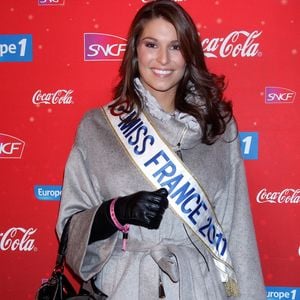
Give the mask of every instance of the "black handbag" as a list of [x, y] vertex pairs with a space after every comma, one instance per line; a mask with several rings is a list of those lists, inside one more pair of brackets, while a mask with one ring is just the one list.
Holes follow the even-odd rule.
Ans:
[[55, 265], [54, 269], [50, 278], [45, 282], [41, 285], [37, 292], [36, 296], [36, 300], [98, 300], [107, 299], [107, 296], [100, 291], [95, 285], [93, 279], [91, 280], [89, 286], [93, 289], [93, 294], [81, 287], [79, 293], [77, 293], [70, 282], [64, 274], [65, 255], [67, 246], [68, 236], [68, 231], [71, 218], [67, 221], [62, 234]]

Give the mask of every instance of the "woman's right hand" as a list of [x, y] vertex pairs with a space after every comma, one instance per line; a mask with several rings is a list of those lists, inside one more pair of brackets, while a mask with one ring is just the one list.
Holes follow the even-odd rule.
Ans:
[[118, 198], [115, 204], [115, 213], [118, 220], [121, 224], [131, 224], [145, 227], [149, 229], [157, 229], [161, 222], [163, 215], [165, 211], [168, 206], [168, 198], [167, 200], [168, 193], [165, 188], [162, 188], [153, 192], [142, 191], [126, 196]]

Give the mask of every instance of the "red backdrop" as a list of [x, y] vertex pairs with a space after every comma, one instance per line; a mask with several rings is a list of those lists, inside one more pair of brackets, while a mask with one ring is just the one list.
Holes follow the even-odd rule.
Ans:
[[[28, 1], [6, 0], [0, 4], [0, 83], [1, 107], [0, 130], [1, 209], [0, 216], [0, 289], [1, 299], [34, 299], [35, 292], [42, 280], [49, 276], [56, 257], [57, 241], [54, 229], [59, 205], [59, 193], [62, 182], [64, 166], [71, 147], [79, 120], [86, 111], [111, 100], [111, 90], [117, 79], [117, 72], [126, 42], [127, 29], [132, 18], [146, 0], [32, 0]], [[227, 97], [232, 99], [241, 134], [241, 145], [244, 156], [249, 186], [249, 191], [266, 287], [270, 287], [268, 299], [280, 299], [279, 286], [287, 293], [283, 299], [300, 299], [300, 181], [299, 100], [296, 93], [299, 86], [299, 77], [296, 72], [299, 66], [299, 20], [300, 2], [296, 0], [237, 1], [233, 0], [206, 1], [202, 0], [177, 0], [192, 16], [199, 30], [209, 66], [213, 72], [226, 75], [228, 83]]]

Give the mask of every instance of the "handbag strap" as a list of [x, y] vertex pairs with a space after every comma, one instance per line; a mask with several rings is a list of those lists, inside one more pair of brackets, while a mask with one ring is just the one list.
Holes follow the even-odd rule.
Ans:
[[56, 262], [55, 270], [59, 270], [63, 271], [64, 265], [64, 260], [66, 252], [68, 239], [69, 225], [70, 225], [71, 217], [70, 217], [66, 223], [63, 230], [60, 241], [57, 255]]

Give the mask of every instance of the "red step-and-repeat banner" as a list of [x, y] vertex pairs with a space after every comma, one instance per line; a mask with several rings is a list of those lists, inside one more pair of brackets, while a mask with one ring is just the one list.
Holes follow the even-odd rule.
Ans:
[[[112, 90], [118, 78], [117, 72], [126, 46], [127, 29], [136, 12], [147, 0], [7, 0], [0, 3], [0, 92], [1, 102], [0, 135], [1, 204], [0, 219], [0, 299], [34, 299], [36, 291], [41, 282], [50, 276], [55, 259], [58, 245], [55, 230], [65, 163], [73, 142], [78, 122], [85, 112], [111, 100]], [[226, 75], [228, 86], [226, 94], [233, 101], [235, 114], [239, 124], [241, 147], [245, 162], [252, 210], [268, 299], [300, 299], [300, 117], [299, 80], [299, 22], [300, 2], [296, 0], [251, 0], [247, 1], [227, 0], [177, 0], [193, 17], [201, 37], [208, 65], [213, 72]]]

